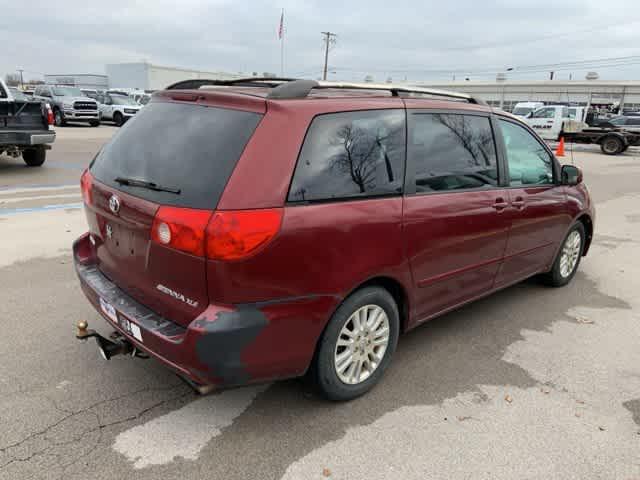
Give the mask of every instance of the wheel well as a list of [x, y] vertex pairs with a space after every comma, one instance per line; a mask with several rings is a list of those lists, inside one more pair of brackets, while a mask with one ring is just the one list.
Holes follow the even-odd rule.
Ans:
[[583, 250], [583, 256], [587, 254], [592, 241], [593, 235], [593, 225], [591, 217], [587, 214], [581, 216], [576, 220], [582, 223], [584, 228], [586, 237], [585, 240], [585, 246]]
[[346, 298], [356, 291], [369, 286], [378, 286], [387, 290], [393, 297], [398, 307], [400, 319], [400, 328], [401, 332], [404, 332], [407, 326], [408, 322], [409, 302], [405, 288], [396, 280], [390, 277], [376, 277], [366, 281], [358, 286], [349, 293]]

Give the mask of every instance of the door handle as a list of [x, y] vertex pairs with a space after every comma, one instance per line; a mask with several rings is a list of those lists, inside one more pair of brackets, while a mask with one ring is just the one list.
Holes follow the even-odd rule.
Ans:
[[505, 202], [503, 198], [496, 198], [494, 205], [493, 203], [493, 208], [499, 212], [500, 212], [506, 209], [509, 205], [507, 202]]
[[517, 209], [521, 210], [525, 208], [525, 202], [523, 198], [524, 197], [517, 196], [512, 202], [512, 206]]

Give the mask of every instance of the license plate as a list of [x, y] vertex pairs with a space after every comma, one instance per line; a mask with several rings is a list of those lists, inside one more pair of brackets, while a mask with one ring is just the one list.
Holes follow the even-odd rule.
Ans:
[[107, 316], [110, 319], [115, 323], [119, 325], [124, 331], [135, 338], [142, 343], [142, 340], [141, 330], [139, 326], [132, 322], [122, 316], [118, 317], [115, 308], [111, 304], [104, 300], [105, 299], [100, 298], [100, 303], [101, 309]]
[[116, 311], [114, 307], [109, 303], [104, 300], [105, 299], [100, 298], [99, 301], [100, 301], [100, 305], [102, 312], [106, 314], [108, 318], [112, 320], [114, 323], [118, 323], [118, 321]]

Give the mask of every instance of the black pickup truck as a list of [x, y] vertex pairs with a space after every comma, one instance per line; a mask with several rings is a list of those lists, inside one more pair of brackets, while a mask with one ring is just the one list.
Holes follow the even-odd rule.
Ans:
[[0, 78], [0, 155], [5, 154], [15, 158], [21, 155], [27, 165], [33, 167], [42, 165], [46, 158], [46, 150], [50, 149], [52, 144], [55, 140], [56, 135], [53, 126], [53, 113], [49, 105], [45, 102], [23, 96], [18, 91], [12, 92]]

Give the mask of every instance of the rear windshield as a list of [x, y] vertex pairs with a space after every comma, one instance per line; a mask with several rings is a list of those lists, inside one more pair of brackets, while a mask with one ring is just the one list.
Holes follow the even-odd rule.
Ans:
[[[161, 204], [203, 209], [214, 209], [245, 146], [252, 135], [262, 116], [256, 113], [196, 105], [168, 103], [150, 103], [124, 125], [114, 137], [102, 150], [91, 165], [91, 173], [98, 181], [136, 196]], [[179, 194], [133, 186], [122, 185], [114, 180], [119, 177], [154, 183], [158, 186], [180, 191]]]

